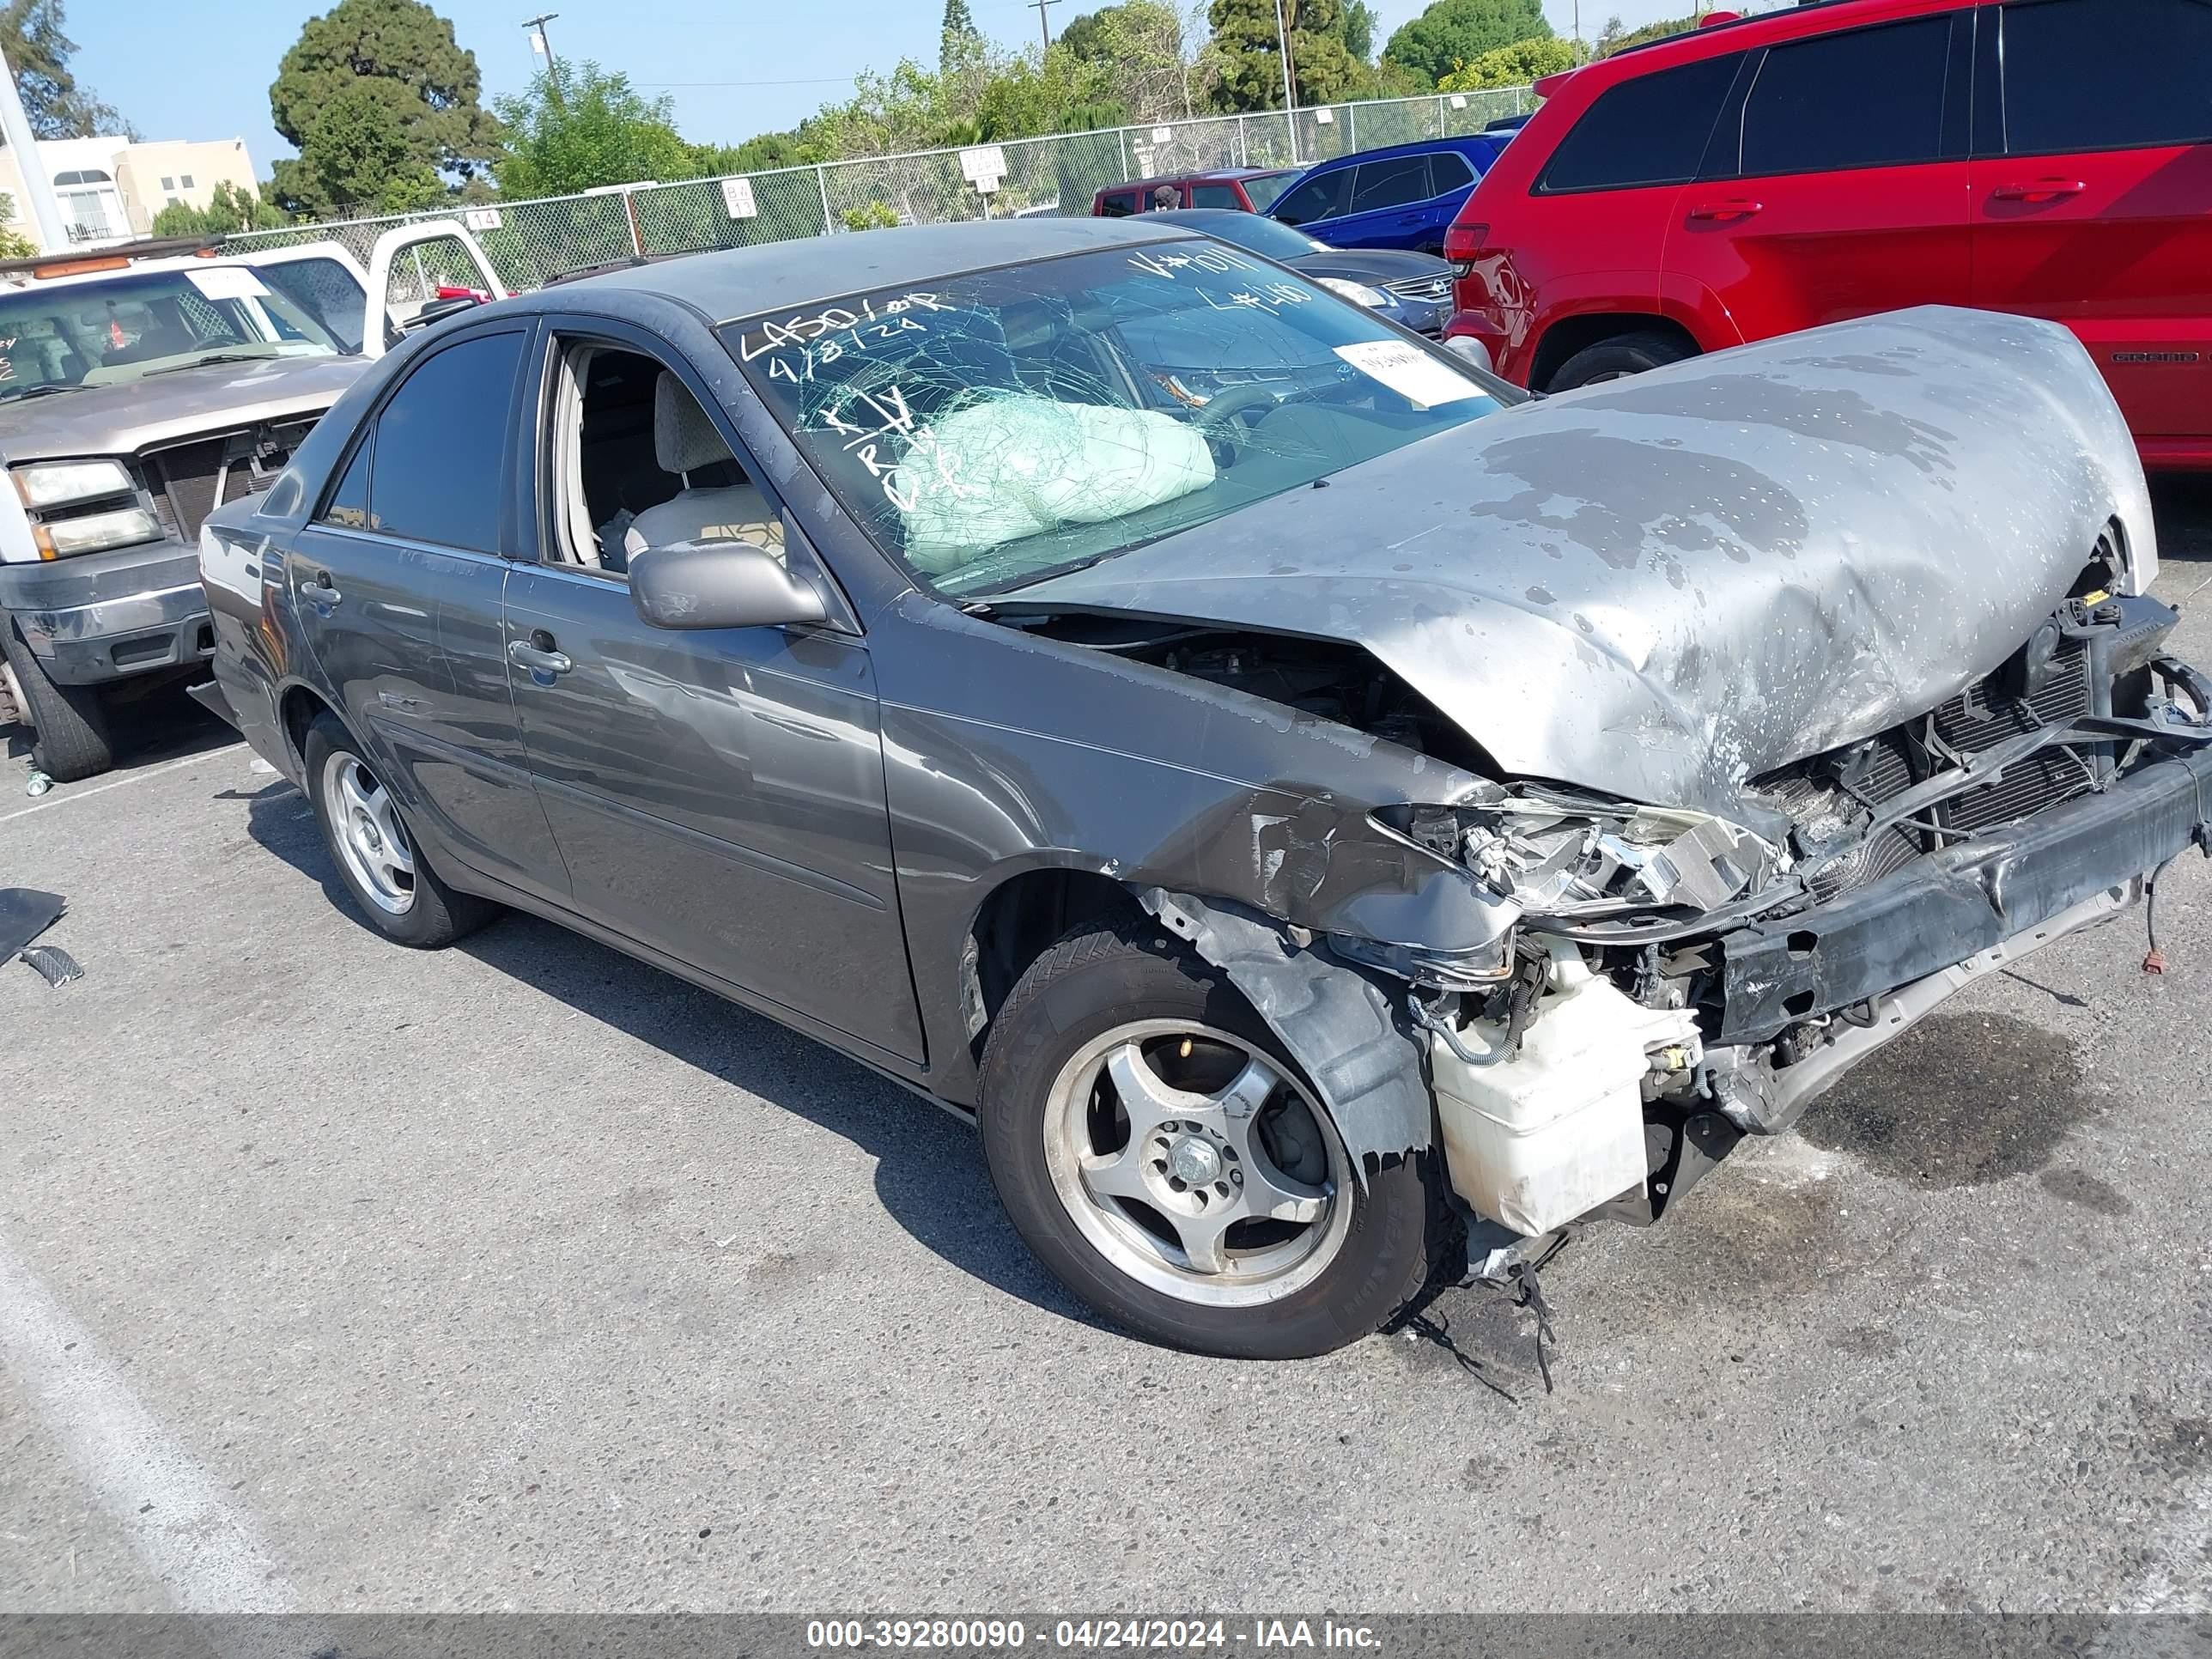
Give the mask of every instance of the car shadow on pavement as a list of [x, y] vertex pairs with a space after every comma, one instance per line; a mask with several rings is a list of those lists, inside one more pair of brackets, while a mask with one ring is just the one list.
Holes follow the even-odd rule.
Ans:
[[2203, 567], [2203, 573], [2181, 587], [2175, 599], [2186, 595], [2190, 586], [2212, 574], [2212, 476], [2176, 473], [2154, 476], [2150, 483], [2161, 563]]
[[[670, 975], [537, 917], [514, 912], [453, 947], [528, 987], [690, 1066], [847, 1139], [874, 1160], [876, 1192], [886, 1212], [918, 1242], [960, 1271], [1046, 1311], [1103, 1330], [1105, 1327], [1039, 1266], [1009, 1224], [990, 1185], [976, 1135], [964, 1122], [827, 1047]], [[294, 786], [276, 781], [248, 798], [248, 834], [262, 847], [316, 883], [333, 905], [357, 925], [368, 928], [336, 873], [313, 816]]]
[[[216, 750], [240, 741], [236, 732], [189, 697], [182, 682], [158, 689], [141, 697], [110, 708], [110, 724], [118, 770], [152, 765]], [[0, 738], [9, 758], [27, 763], [33, 748], [33, 733], [28, 726], [17, 725], [0, 726]]]

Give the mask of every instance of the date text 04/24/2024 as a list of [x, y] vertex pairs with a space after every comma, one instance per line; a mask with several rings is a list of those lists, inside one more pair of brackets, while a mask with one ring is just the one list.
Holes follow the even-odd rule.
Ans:
[[973, 1618], [810, 1620], [805, 1631], [807, 1648], [822, 1650], [886, 1649], [1013, 1651], [1027, 1647], [1084, 1650], [1135, 1650], [1171, 1651], [1244, 1648], [1257, 1651], [1317, 1650], [1377, 1651], [1381, 1642], [1369, 1626], [1322, 1620], [1260, 1618], [1235, 1622], [1217, 1618], [1128, 1618], [1058, 1620], [1033, 1628], [1020, 1620]]

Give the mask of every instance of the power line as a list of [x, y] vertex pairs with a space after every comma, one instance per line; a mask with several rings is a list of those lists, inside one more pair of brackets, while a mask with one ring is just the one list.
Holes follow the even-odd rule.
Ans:
[[655, 88], [708, 88], [714, 89], [834, 84], [843, 85], [851, 82], [849, 76], [802, 79], [739, 81], [729, 82], [636, 82], [639, 87]]

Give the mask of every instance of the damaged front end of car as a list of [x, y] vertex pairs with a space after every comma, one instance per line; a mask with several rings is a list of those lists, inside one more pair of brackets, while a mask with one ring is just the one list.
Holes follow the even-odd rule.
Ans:
[[1410, 941], [1310, 931], [1219, 902], [1151, 888], [1146, 908], [1237, 983], [1304, 1064], [1354, 1148], [1382, 1155], [1439, 1144], [1452, 1188], [1476, 1216], [1530, 1238], [1597, 1218], [1649, 1225], [1747, 1134], [1778, 1134], [1846, 1071], [1969, 983], [2071, 932], [2118, 915], [2168, 861], [2192, 847], [2212, 853], [2212, 681], [2166, 652], [2178, 613], [2151, 598], [2095, 591], [2067, 600], [2000, 669], [1936, 709], [1859, 742], [1747, 781], [1743, 796], [1766, 833], [1702, 811], [1617, 800], [1553, 782], [1488, 781], [1455, 805], [1385, 806], [1370, 818], [1376, 832], [1459, 866], [1494, 924], [1487, 939], [1442, 951]]

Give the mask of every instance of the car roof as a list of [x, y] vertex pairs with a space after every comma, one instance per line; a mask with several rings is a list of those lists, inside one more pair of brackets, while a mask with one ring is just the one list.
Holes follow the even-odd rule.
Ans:
[[1154, 187], [1164, 184], [1225, 182], [1298, 171], [1295, 167], [1255, 168], [1250, 167], [1216, 169], [1170, 173], [1120, 182], [1103, 187], [1097, 194], [1101, 195], [1127, 190]]
[[1458, 150], [1474, 147], [1493, 150], [1502, 148], [1498, 133], [1487, 132], [1425, 139], [1396, 145], [1361, 149], [1314, 162], [1307, 171], [1315, 173], [1343, 165], [1432, 152], [1441, 149]]
[[1584, 67], [1595, 68], [1626, 62], [1640, 69], [1659, 67], [1654, 58], [1670, 61], [1675, 50], [1698, 44], [1725, 42], [1727, 50], [1739, 50], [1775, 40], [1814, 35], [1850, 27], [1859, 22], [1942, 14], [1968, 9], [1974, 0], [1798, 0], [1798, 4], [1778, 10], [1744, 15], [1642, 42]]
[[855, 292], [927, 283], [971, 272], [1088, 251], [1193, 237], [1194, 231], [1147, 222], [1153, 215], [1126, 220], [1081, 216], [1005, 220], [874, 229], [715, 251], [599, 274], [562, 284], [556, 293], [562, 302], [591, 291], [619, 289], [662, 295], [718, 321], [807, 304]]

